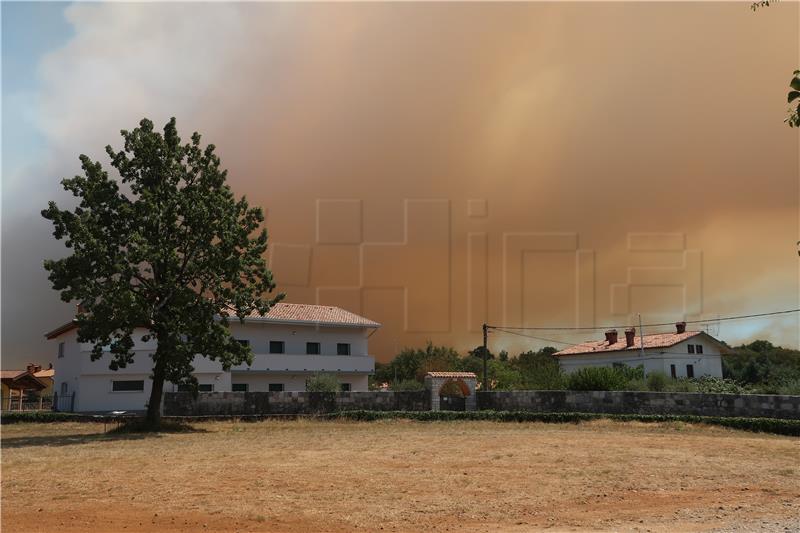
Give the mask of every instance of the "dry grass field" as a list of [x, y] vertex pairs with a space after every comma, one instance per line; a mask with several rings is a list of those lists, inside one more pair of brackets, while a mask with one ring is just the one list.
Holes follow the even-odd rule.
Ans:
[[602, 530], [680, 531], [800, 529], [800, 439], [679, 424], [650, 424], [601, 421], [576, 425], [473, 422], [322, 422], [300, 421], [247, 423], [221, 422], [197, 424], [195, 432], [149, 435], [104, 433], [102, 424], [23, 424], [2, 426], [2, 531], [7, 532], [153, 532], [450, 531]]

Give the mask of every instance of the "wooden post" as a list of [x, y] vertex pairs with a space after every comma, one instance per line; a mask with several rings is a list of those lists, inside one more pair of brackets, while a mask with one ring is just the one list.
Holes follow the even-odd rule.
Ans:
[[483, 336], [483, 391], [489, 391], [488, 374], [487, 368], [488, 348], [487, 346], [488, 342], [488, 326], [485, 322], [482, 326]]

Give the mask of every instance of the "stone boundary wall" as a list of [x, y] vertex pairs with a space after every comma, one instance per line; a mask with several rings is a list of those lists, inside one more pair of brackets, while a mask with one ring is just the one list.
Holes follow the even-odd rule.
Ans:
[[[625, 414], [659, 414], [800, 419], [800, 396], [638, 392], [617, 391], [597, 392], [569, 391], [495, 391], [476, 393], [478, 410], [550, 412], [571, 412]], [[221, 392], [199, 393], [197, 399], [187, 392], [164, 393], [163, 414], [167, 416], [241, 415], [302, 414], [328, 413], [343, 410], [404, 411], [427, 411], [432, 409], [429, 390], [390, 392], [385, 391], [322, 393], [300, 392]]]
[[326, 413], [344, 410], [413, 411], [430, 411], [430, 398], [427, 390], [394, 392], [383, 391], [367, 392], [340, 392], [334, 393], [312, 392], [221, 392], [199, 393], [196, 399], [190, 392], [169, 392], [164, 394], [163, 416], [242, 415], [300, 414]]
[[494, 391], [477, 393], [478, 410], [553, 412], [571, 412], [625, 414], [661, 414], [736, 417], [763, 417], [787, 419], [800, 419], [800, 396], [731, 394], [685, 393], [623, 391], [596, 391], [592, 392], [576, 391]]

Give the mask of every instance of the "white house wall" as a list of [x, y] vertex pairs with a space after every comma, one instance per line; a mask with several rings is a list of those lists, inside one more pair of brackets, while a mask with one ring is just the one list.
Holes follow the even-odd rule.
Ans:
[[[248, 392], [269, 392], [269, 384], [282, 384], [285, 391], [301, 391], [305, 390], [305, 384], [307, 379], [314, 374], [310, 373], [281, 373], [259, 372], [231, 372], [231, 384], [248, 384]], [[349, 383], [352, 391], [364, 391], [368, 390], [368, 375], [364, 374], [344, 373], [337, 373], [337, 377], [340, 383]]]
[[[214, 391], [230, 391], [232, 382], [252, 382], [251, 391], [267, 391], [269, 383], [283, 383], [286, 391], [302, 391], [309, 376], [318, 371], [337, 373], [341, 383], [350, 383], [352, 390], [368, 390], [368, 375], [374, 371], [374, 358], [368, 355], [368, 330], [354, 328], [318, 327], [311, 325], [293, 325], [249, 322], [243, 325], [232, 320], [231, 330], [235, 339], [248, 340], [254, 355], [253, 364], [234, 367], [233, 372], [224, 372], [220, 363], [198, 355], [193, 361], [194, 375], [200, 384], [212, 384]], [[91, 361], [92, 344], [78, 343], [76, 330], [69, 331], [54, 339], [53, 349], [57, 351], [59, 342], [64, 342], [64, 357], [55, 359], [55, 391], [61, 395], [61, 382], [67, 382], [67, 394], [75, 393], [74, 410], [79, 411], [144, 410], [153, 385], [149, 377], [152, 367], [151, 355], [156, 349], [155, 339], [144, 343], [140, 339], [147, 331], [142, 329], [134, 331], [134, 362], [117, 371], [110, 370], [111, 353], [106, 352], [99, 360]], [[140, 392], [113, 392], [111, 388], [113, 380], [140, 380], [144, 380], [144, 390]], [[269, 354], [269, 341], [284, 341], [285, 354]], [[320, 342], [321, 355], [306, 355], [306, 342]], [[337, 356], [337, 343], [350, 343], [350, 356]], [[178, 390], [176, 384], [166, 383], [164, 390], [168, 392]]]
[[[722, 368], [721, 357], [717, 343], [702, 335], [698, 335], [668, 348], [657, 348], [645, 349], [642, 356], [638, 350], [629, 350], [564, 356], [559, 358], [559, 362], [563, 370], [568, 373], [587, 367], [607, 367], [615, 364], [623, 364], [633, 367], [643, 365], [646, 374], [656, 371], [670, 375], [670, 365], [675, 364], [677, 378], [687, 377], [687, 365], [693, 365], [695, 377], [707, 376], [722, 377]], [[687, 345], [703, 345], [703, 354], [689, 354]]]

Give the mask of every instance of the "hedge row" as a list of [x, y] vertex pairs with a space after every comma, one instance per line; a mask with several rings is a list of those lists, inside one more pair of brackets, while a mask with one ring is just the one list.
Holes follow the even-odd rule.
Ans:
[[13, 411], [0, 413], [0, 424], [9, 424], [25, 422], [47, 423], [52, 422], [101, 422], [116, 419], [113, 416], [80, 414], [49, 411]]
[[525, 411], [418, 411], [376, 411], [354, 410], [321, 415], [324, 419], [341, 419], [361, 421], [370, 421], [394, 419], [405, 419], [421, 421], [454, 421], [458, 420], [512, 422], [576, 423], [593, 420], [606, 419], [621, 421], [658, 422], [682, 422], [721, 426], [741, 430], [795, 436], [800, 436], [800, 420], [792, 420], [768, 418], [719, 417], [688, 415], [611, 414], [581, 413], [541, 413]]
[[[719, 417], [688, 415], [566, 413], [541, 413], [525, 411], [492, 411], [488, 410], [463, 412], [451, 411], [380, 411], [352, 410], [312, 416], [313, 418], [335, 420], [375, 421], [379, 420], [406, 419], [420, 421], [457, 421], [461, 420], [474, 421], [570, 423], [602, 419], [659, 423], [657, 422], [680, 422], [713, 425], [748, 431], [794, 436], [800, 436], [800, 420], [765, 418]], [[0, 423], [5, 424], [24, 422], [99, 422], [116, 419], [116, 417], [98, 416], [46, 411], [4, 412], [0, 418]], [[184, 417], [167, 417], [171, 420], [176, 421]], [[235, 417], [212, 417], [216, 419], [225, 418], [245, 418]], [[186, 417], [186, 421], [192, 421], [192, 417]]]

